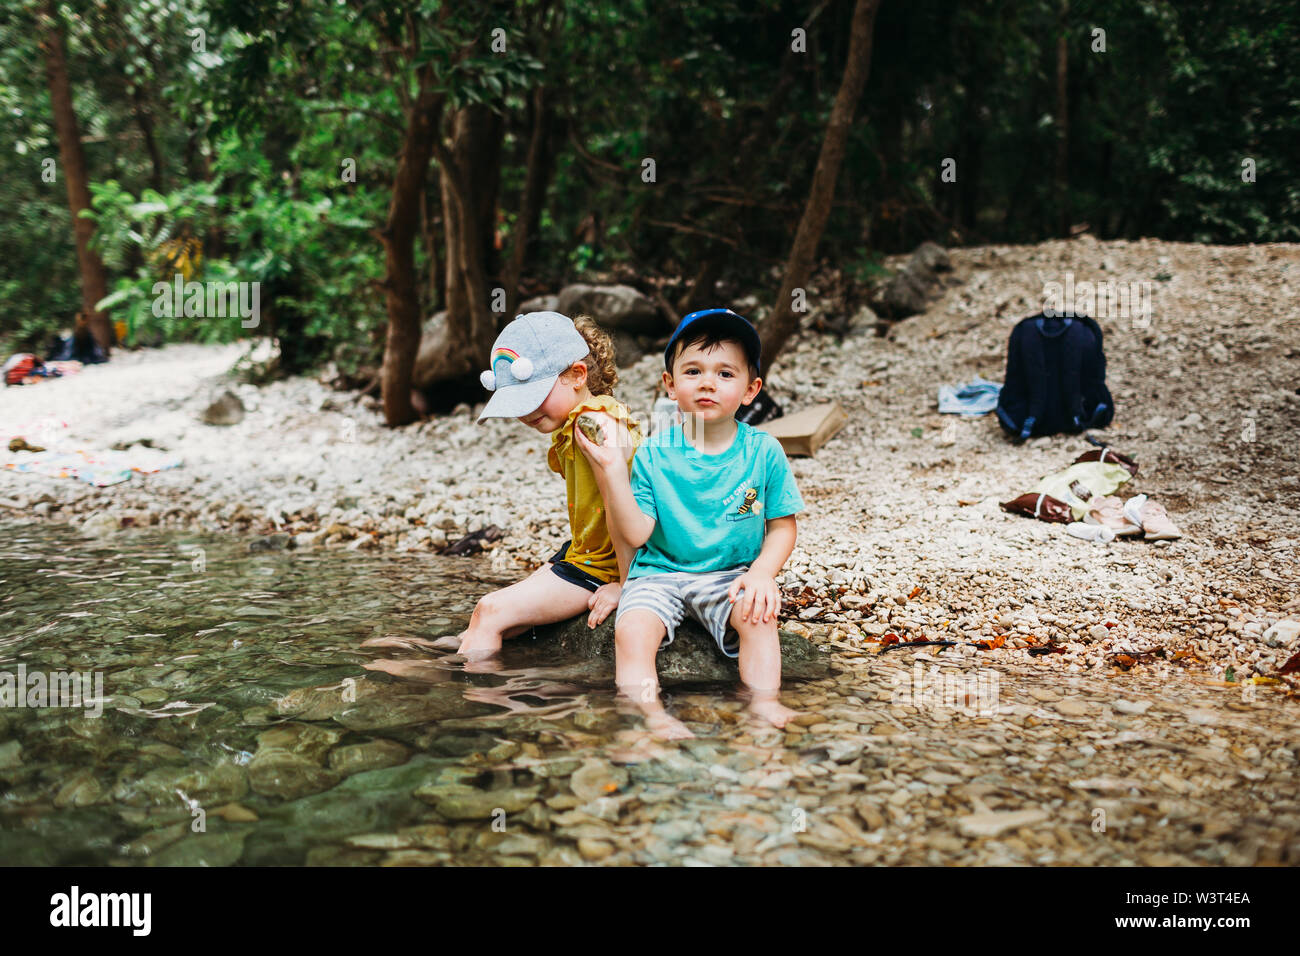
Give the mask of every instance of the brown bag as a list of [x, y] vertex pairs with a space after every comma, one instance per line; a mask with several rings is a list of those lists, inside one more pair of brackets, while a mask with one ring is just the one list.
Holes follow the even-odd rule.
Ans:
[[1070, 506], [1056, 498], [1045, 494], [1035, 493], [1026, 493], [1008, 502], [1000, 504], [1001, 508], [1010, 513], [1021, 514], [1044, 521], [1060, 523], [1068, 523], [1074, 520]]
[[1084, 452], [1074, 461], [1075, 464], [1079, 463], [1096, 461], [1116, 463], [1125, 468], [1131, 476], [1136, 475], [1139, 465], [1130, 458], [1111, 449], [1107, 446], [1104, 447]]

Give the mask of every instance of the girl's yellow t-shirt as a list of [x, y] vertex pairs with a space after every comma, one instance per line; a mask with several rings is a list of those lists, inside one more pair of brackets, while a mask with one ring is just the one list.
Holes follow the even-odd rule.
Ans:
[[564, 560], [606, 583], [619, 580], [617, 556], [607, 529], [602, 498], [589, 462], [573, 438], [573, 429], [577, 416], [585, 411], [604, 412], [628, 428], [632, 442], [628, 460], [629, 469], [642, 438], [639, 426], [632, 419], [627, 407], [609, 395], [598, 395], [578, 404], [569, 414], [564, 425], [554, 433], [548, 455], [549, 468], [565, 478], [569, 519], [572, 540]]

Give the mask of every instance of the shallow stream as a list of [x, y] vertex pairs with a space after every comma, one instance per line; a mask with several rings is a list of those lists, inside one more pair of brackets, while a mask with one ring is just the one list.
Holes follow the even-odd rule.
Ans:
[[[785, 733], [754, 724], [732, 686], [669, 692], [666, 703], [698, 739], [659, 745], [608, 686], [584, 683], [541, 642], [512, 642], [499, 664], [470, 671], [410, 642], [460, 631], [477, 597], [496, 583], [476, 577], [479, 562], [428, 555], [250, 551], [246, 540], [128, 529], [106, 543], [54, 524], [0, 526], [0, 675], [24, 675], [23, 697], [0, 708], [0, 863], [9, 865], [544, 864], [1297, 862], [1294, 719], [1265, 728], [1251, 712], [1207, 711], [1217, 692], [1168, 680], [1106, 685], [1093, 678], [1041, 677], [949, 653], [842, 654], [832, 678], [787, 687], [784, 700], [803, 714]], [[40, 696], [57, 674], [89, 675], [87, 698], [70, 707]], [[990, 713], [970, 700], [991, 690], [998, 697]], [[941, 664], [947, 683], [920, 693]], [[943, 701], [957, 685], [964, 707]]]

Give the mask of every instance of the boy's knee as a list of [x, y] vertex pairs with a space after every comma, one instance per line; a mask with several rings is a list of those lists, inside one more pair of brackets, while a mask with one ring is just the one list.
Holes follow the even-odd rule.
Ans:
[[617, 647], [630, 648], [652, 641], [657, 645], [666, 634], [666, 627], [654, 613], [632, 611], [619, 618], [615, 626], [615, 641]]
[[752, 623], [739, 618], [738, 613], [733, 615], [730, 625], [736, 631], [742, 644], [752, 644], [778, 640], [778, 628], [776, 619], [765, 622]]

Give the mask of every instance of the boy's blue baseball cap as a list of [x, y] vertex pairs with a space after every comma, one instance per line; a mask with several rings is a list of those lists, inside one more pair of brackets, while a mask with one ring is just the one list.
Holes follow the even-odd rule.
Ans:
[[748, 320], [731, 310], [724, 308], [715, 308], [693, 312], [682, 318], [665, 348], [664, 356], [666, 370], [671, 373], [672, 369], [672, 357], [675, 345], [691, 326], [704, 319], [708, 319], [733, 333], [735, 339], [741, 343], [747, 357], [761, 375], [761, 341], [755, 328]]

